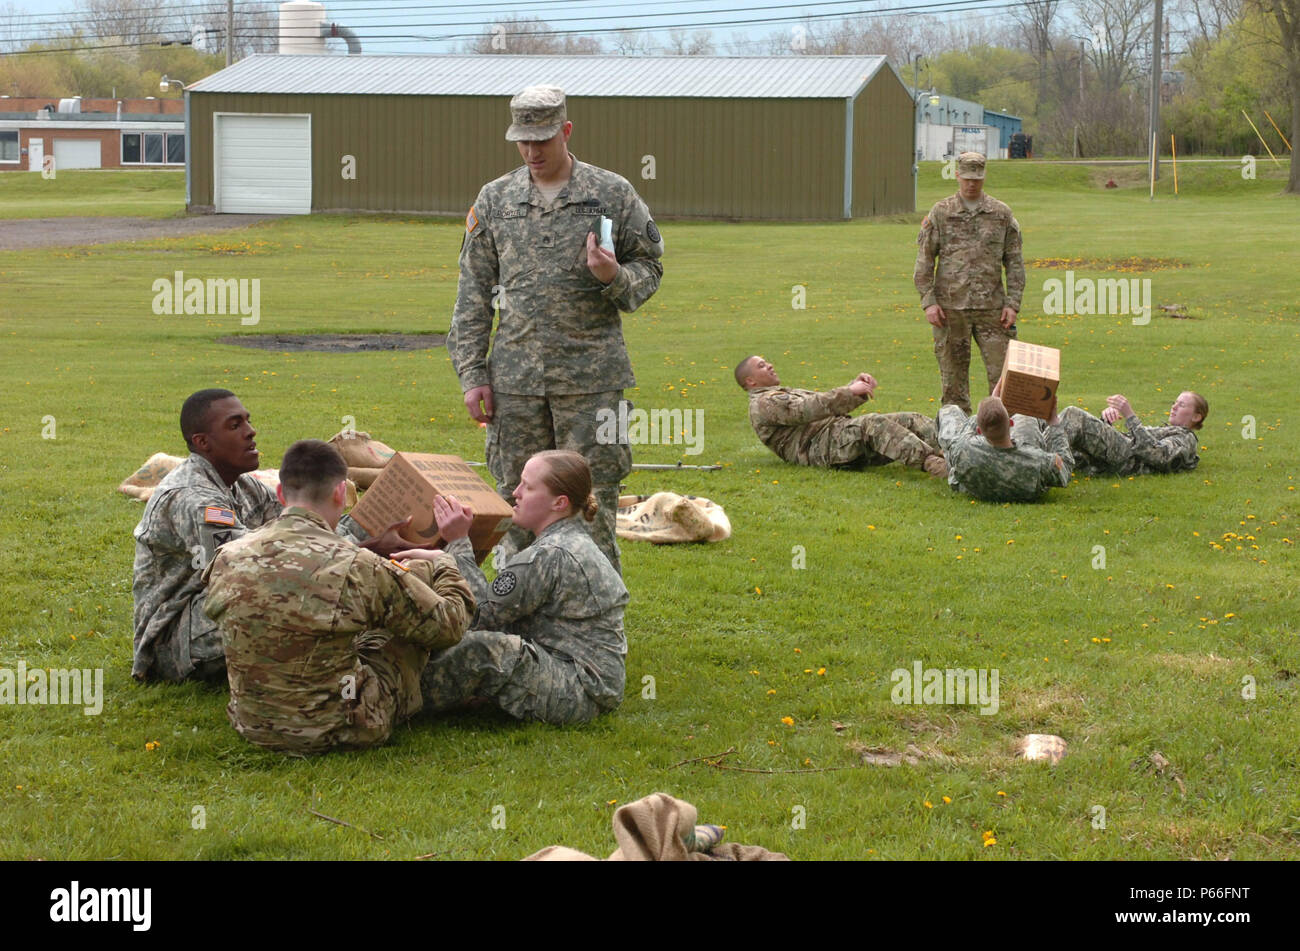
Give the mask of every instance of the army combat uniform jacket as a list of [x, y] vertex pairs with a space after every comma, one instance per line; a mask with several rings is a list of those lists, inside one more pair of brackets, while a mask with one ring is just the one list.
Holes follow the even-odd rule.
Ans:
[[[1007, 205], [985, 194], [972, 212], [966, 209], [959, 195], [953, 195], [936, 203], [923, 221], [919, 234], [914, 276], [923, 309], [936, 304], [945, 309], [1000, 309], [1007, 306], [1019, 311], [1025, 284], [1020, 226]], [[1005, 291], [1003, 285], [1003, 269], [1007, 275]]]
[[[513, 635], [563, 661], [572, 661], [581, 690], [602, 710], [612, 710], [622, 702], [625, 679], [626, 640], [622, 620], [629, 595], [623, 581], [591, 539], [577, 515], [550, 524], [529, 547], [503, 560], [490, 584], [476, 564], [468, 539], [459, 539], [447, 545], [475, 595], [478, 608], [470, 632], [491, 637], [492, 631]], [[525, 684], [510, 683], [512, 692], [537, 694], [553, 687], [552, 683]], [[528, 716], [534, 711], [505, 708], [516, 715]]]
[[249, 474], [242, 475], [228, 488], [209, 461], [193, 453], [163, 479], [148, 502], [134, 533], [135, 553], [133, 576], [134, 616], [134, 657], [132, 675], [138, 679], [154, 677], [177, 682], [191, 675], [198, 665], [204, 675], [219, 674], [224, 654], [218, 627], [204, 615], [202, 572], [220, 546], [266, 524], [280, 513], [281, 505], [273, 492]]
[[941, 408], [939, 419], [939, 440], [948, 461], [950, 486], [985, 502], [1027, 502], [1036, 500], [1047, 488], [1068, 486], [1073, 462], [1064, 430], [1061, 425], [1039, 428], [1039, 421], [1031, 417], [1015, 415], [1011, 433], [1014, 446], [1005, 448], [991, 445], [985, 437], [976, 433], [976, 418], [968, 418], [956, 405]]
[[1088, 475], [1107, 473], [1130, 475], [1177, 472], [1195, 469], [1199, 462], [1199, 437], [1197, 432], [1184, 426], [1170, 425], [1155, 427], [1145, 427], [1135, 413], [1125, 417], [1127, 436], [1104, 421], [1076, 407], [1069, 407], [1060, 414], [1076, 461], [1076, 470]]
[[223, 547], [208, 570], [207, 614], [225, 633], [231, 697], [227, 714], [238, 732], [252, 742], [270, 748], [308, 753], [345, 745], [358, 718], [356, 708], [371, 699], [367, 681], [375, 676], [358, 649], [358, 637], [374, 630], [423, 647], [409, 674], [415, 684], [429, 650], [448, 647], [459, 640], [474, 609], [474, 599], [452, 558], [442, 555], [434, 562], [412, 560], [406, 568], [355, 545], [331, 531], [320, 515], [292, 505], [273, 523]]
[[816, 391], [779, 386], [755, 387], [749, 391], [749, 420], [760, 441], [787, 462], [805, 465], [826, 465], [834, 455], [836, 430], [849, 421], [848, 413], [865, 402], [868, 398], [856, 396], [846, 385], [826, 391]]
[[[447, 347], [464, 392], [485, 384], [502, 393], [541, 396], [585, 394], [625, 389], [635, 383], [622, 332], [620, 311], [633, 312], [657, 290], [662, 274], [663, 239], [646, 206], [628, 181], [617, 174], [579, 161], [574, 158], [570, 181], [549, 204], [534, 186], [526, 165], [483, 186], [467, 216], [465, 235], [459, 259], [460, 279]], [[613, 241], [620, 268], [610, 285], [603, 285], [587, 267], [586, 235], [596, 232], [602, 215], [614, 222]], [[488, 355], [494, 309], [499, 304], [499, 323]]]

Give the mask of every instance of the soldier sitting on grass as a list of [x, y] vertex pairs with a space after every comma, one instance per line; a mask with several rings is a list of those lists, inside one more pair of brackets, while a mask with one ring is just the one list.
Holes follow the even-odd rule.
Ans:
[[1000, 398], [1001, 382], [994, 387], [994, 394], [979, 403], [975, 417], [968, 418], [960, 406], [953, 404], [942, 407], [939, 416], [939, 441], [947, 457], [950, 487], [984, 501], [999, 502], [1033, 502], [1049, 487], [1067, 487], [1073, 462], [1054, 397], [1046, 426], [1036, 418], [1018, 414], [1010, 418]]
[[935, 477], [947, 476], [948, 470], [936, 438], [934, 421], [918, 413], [866, 413], [853, 418], [847, 414], [871, 398], [878, 383], [869, 373], [861, 373], [847, 385], [823, 392], [779, 386], [780, 380], [772, 364], [756, 354], [743, 360], [735, 369], [736, 382], [749, 393], [749, 420], [760, 440], [785, 461], [802, 465], [833, 467], [883, 465], [896, 460], [911, 468], [923, 469]]
[[421, 709], [420, 676], [430, 652], [458, 642], [475, 607], [474, 599], [453, 558], [445, 553], [406, 567], [361, 548], [335, 533], [346, 499], [347, 465], [334, 447], [319, 440], [301, 440], [289, 448], [281, 465], [278, 495], [287, 508], [272, 524], [221, 547], [207, 572], [206, 612], [224, 635], [231, 696], [227, 713], [236, 730], [253, 744], [283, 752], [305, 754], [340, 748], [365, 748], [385, 743], [394, 727]]
[[[1167, 426], [1147, 428], [1142, 424], [1125, 396], [1118, 394], [1108, 397], [1108, 405], [1099, 419], [1076, 407], [1067, 407], [1060, 416], [1076, 463], [1076, 470], [1088, 474], [1112, 473], [1122, 475], [1165, 473], [1194, 469], [1199, 462], [1197, 433], [1208, 413], [1208, 401], [1195, 391], [1183, 391], [1170, 408]], [[1120, 419], [1124, 419], [1128, 432], [1127, 437], [1114, 427]]]
[[[435, 516], [440, 532], [477, 599], [477, 613], [460, 643], [432, 655], [421, 679], [425, 705], [430, 711], [447, 711], [478, 701], [489, 702], [515, 717], [561, 725], [588, 721], [621, 705], [624, 690], [626, 645], [622, 619], [629, 596], [620, 576], [584, 526], [597, 515], [598, 504], [592, 493], [592, 471], [585, 458], [574, 451], [548, 450], [530, 456], [514, 491], [514, 524], [535, 534], [535, 540], [519, 552], [497, 560], [496, 578], [489, 583], [476, 563], [468, 536], [473, 512], [453, 497], [435, 499]], [[417, 559], [443, 556], [433, 551], [418, 549], [401, 552], [395, 557]]]

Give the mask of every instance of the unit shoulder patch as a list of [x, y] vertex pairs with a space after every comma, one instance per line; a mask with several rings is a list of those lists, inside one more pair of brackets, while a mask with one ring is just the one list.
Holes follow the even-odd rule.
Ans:
[[466, 216], [466, 232], [472, 234], [478, 226], [479, 222], [475, 209], [472, 205]]
[[499, 573], [492, 583], [492, 593], [498, 596], [504, 596], [509, 594], [516, 587], [517, 581], [516, 575], [512, 571], [506, 570]]

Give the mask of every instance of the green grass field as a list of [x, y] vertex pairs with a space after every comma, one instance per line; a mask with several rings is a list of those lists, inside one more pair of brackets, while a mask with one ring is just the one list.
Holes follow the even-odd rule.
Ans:
[[[996, 163], [986, 190], [1011, 204], [1023, 227], [1028, 276], [1020, 338], [1064, 349], [1061, 400], [1099, 413], [1107, 394], [1123, 391], [1146, 421], [1160, 422], [1180, 389], [1199, 389], [1211, 403], [1198, 470], [1170, 477], [1080, 479], [1035, 505], [976, 505], [922, 474], [893, 467], [857, 472], [802, 469], [781, 463], [755, 440], [730, 369], [751, 352], [772, 359], [788, 385], [829, 388], [866, 369], [881, 381], [873, 409], [935, 411], [939, 376], [911, 275], [919, 213], [887, 220], [824, 224], [664, 222], [666, 275], [658, 295], [623, 323], [640, 386], [629, 394], [639, 406], [705, 410], [705, 453], [684, 457], [679, 446], [639, 447], [638, 462], [722, 462], [722, 472], [633, 473], [628, 490], [703, 494], [726, 506], [735, 535], [716, 546], [622, 547], [630, 604], [627, 696], [619, 712], [579, 729], [519, 724], [488, 712], [415, 720], [381, 750], [293, 761], [248, 745], [226, 722], [224, 692], [197, 686], [138, 686], [130, 679], [132, 530], [143, 508], [113, 490], [153, 451], [184, 452], [176, 421], [183, 397], [203, 386], [229, 386], [252, 411], [267, 466], [297, 437], [330, 437], [348, 417], [394, 447], [483, 457], [483, 432], [467, 418], [446, 352], [287, 355], [216, 344], [230, 332], [445, 331], [455, 296], [460, 222], [343, 216], [292, 218], [219, 235], [137, 244], [0, 253], [0, 589], [0, 667], [104, 668], [106, 697], [98, 717], [69, 706], [0, 707], [0, 856], [11, 858], [520, 858], [552, 842], [606, 855], [615, 806], [661, 790], [691, 801], [729, 836], [803, 859], [1300, 858], [1300, 654], [1296, 640], [1297, 442], [1300, 209], [1268, 162], [1247, 182], [1234, 166], [1188, 166], [1150, 203], [1141, 170]], [[101, 212], [173, 215], [184, 202], [178, 177], [62, 175], [38, 196], [39, 176], [0, 180], [5, 217]], [[1044, 280], [1065, 275], [1052, 262], [1072, 263], [1078, 277], [1150, 277], [1155, 304], [1182, 304], [1191, 319], [1042, 315]], [[179, 270], [189, 277], [260, 278], [261, 324], [242, 328], [237, 317], [154, 316], [152, 283]], [[922, 666], [999, 669], [1000, 710], [892, 704], [890, 672]], [[1055, 768], [1014, 758], [1015, 740], [1029, 731], [1064, 736], [1070, 752]], [[898, 768], [862, 765], [857, 750], [913, 745], [928, 756]], [[953, 189], [934, 163], [922, 167], [921, 210]], [[692, 759], [733, 749], [725, 769]], [[792, 285], [807, 287], [807, 309], [791, 309]], [[309, 807], [359, 828], [317, 819]]]

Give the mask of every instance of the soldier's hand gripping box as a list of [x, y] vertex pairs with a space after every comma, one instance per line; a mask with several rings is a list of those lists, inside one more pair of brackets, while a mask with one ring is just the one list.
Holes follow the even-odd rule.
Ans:
[[1009, 344], [1000, 380], [1001, 388], [1001, 399], [1009, 414], [1022, 414], [1046, 420], [1049, 416], [1059, 383], [1060, 353], [1059, 349], [1012, 340]]
[[416, 547], [435, 547], [441, 540], [434, 515], [433, 502], [437, 494], [454, 496], [473, 510], [473, 521], [469, 534], [476, 560], [479, 564], [511, 526], [513, 509], [458, 456], [397, 452], [351, 511], [350, 516], [373, 537], [409, 515], [414, 517], [400, 536]]

